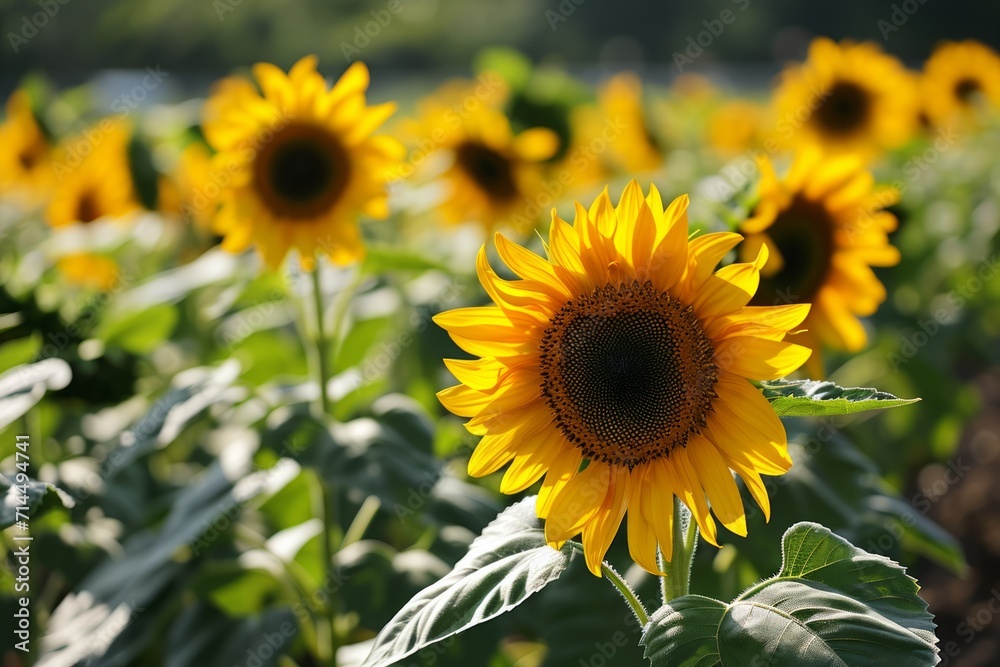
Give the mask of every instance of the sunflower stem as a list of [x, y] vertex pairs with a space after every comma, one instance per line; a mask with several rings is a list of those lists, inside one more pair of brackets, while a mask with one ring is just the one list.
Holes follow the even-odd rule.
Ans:
[[673, 551], [672, 558], [669, 562], [664, 559], [662, 552], [658, 553], [660, 569], [666, 574], [661, 579], [661, 592], [664, 605], [674, 599], [689, 594], [691, 570], [697, 543], [698, 531], [697, 523], [678, 498], [675, 496], [673, 512]]
[[312, 272], [312, 281], [316, 328], [315, 343], [317, 358], [317, 369], [319, 384], [319, 408], [324, 415], [331, 414], [331, 408], [327, 385], [329, 380], [329, 342], [326, 335], [324, 316], [325, 311], [324, 307], [321, 278], [321, 265], [318, 261]]
[[[319, 386], [319, 399], [318, 410], [323, 417], [332, 415], [332, 405], [328, 390], [330, 371], [329, 355], [330, 343], [325, 325], [325, 309], [321, 276], [322, 265], [319, 259], [312, 272], [313, 301], [316, 327], [314, 341], [315, 345]], [[328, 482], [322, 474], [317, 474], [321, 494], [319, 512], [323, 527], [322, 540], [322, 551], [325, 564], [325, 582], [336, 581], [333, 544], [335, 539], [339, 542], [342, 538], [338, 529], [335, 536], [334, 522], [339, 522], [336, 490], [331, 488]], [[317, 638], [318, 658], [322, 664], [332, 667], [337, 667], [337, 651], [340, 643], [337, 627], [337, 597], [331, 592], [324, 606], [324, 614], [317, 622]], [[338, 335], [339, 326], [334, 326], [333, 335]]]
[[[336, 581], [335, 576], [334, 554], [332, 543], [334, 536], [333, 523], [338, 520], [337, 514], [336, 495], [322, 475], [318, 475], [320, 483], [321, 491], [323, 534], [323, 555], [325, 562], [326, 583]], [[327, 644], [329, 651], [328, 655], [318, 657], [325, 658], [324, 663], [332, 667], [337, 667], [337, 651], [340, 643], [336, 625], [338, 598], [331, 590], [324, 606], [325, 614], [321, 636], [327, 639]], [[338, 533], [337, 540], [341, 539]]]
[[612, 583], [632, 610], [641, 627], [645, 627], [648, 622], [648, 613], [637, 595], [631, 588], [621, 575], [617, 573], [611, 565], [606, 562], [602, 562], [601, 567], [602, 574]]

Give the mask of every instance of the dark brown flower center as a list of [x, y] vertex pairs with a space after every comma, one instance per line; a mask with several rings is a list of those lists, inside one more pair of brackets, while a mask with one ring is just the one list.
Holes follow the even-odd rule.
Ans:
[[26, 171], [30, 171], [41, 162], [44, 157], [44, 147], [33, 144], [24, 148], [18, 155], [18, 160], [22, 168]]
[[834, 222], [822, 204], [799, 196], [792, 201], [790, 206], [779, 214], [775, 221], [765, 232], [776, 247], [783, 260], [783, 268], [771, 275], [762, 274], [759, 287], [750, 305], [780, 305], [810, 302], [825, 281], [830, 268], [834, 245]]
[[956, 98], [965, 104], [971, 104], [975, 101], [975, 97], [977, 93], [981, 92], [981, 86], [978, 80], [971, 78], [963, 78], [955, 83], [954, 88], [954, 93]]
[[495, 150], [480, 143], [474, 142], [467, 142], [460, 145], [456, 150], [456, 164], [492, 199], [498, 201], [506, 201], [516, 197], [518, 190], [514, 177], [512, 165], [509, 159]]
[[350, 162], [347, 152], [338, 139], [322, 127], [301, 123], [293, 123], [281, 129], [261, 149], [254, 162], [254, 182], [256, 190], [267, 208], [276, 216], [297, 219], [313, 218], [327, 213], [342, 195], [350, 176]]
[[718, 372], [713, 360], [715, 350], [692, 309], [651, 285], [634, 282], [627, 285], [602, 287], [565, 304], [552, 319], [542, 339], [540, 359], [543, 395], [563, 435], [589, 458], [610, 464], [632, 466], [669, 455], [674, 448], [686, 445], [690, 435], [704, 426], [714, 398]]
[[833, 85], [822, 100], [814, 113], [815, 120], [823, 130], [833, 134], [847, 135], [853, 132], [864, 125], [869, 115], [871, 102], [869, 93], [860, 86], [849, 82], [838, 82]]
[[94, 221], [101, 217], [100, 207], [97, 201], [96, 195], [92, 190], [88, 190], [82, 193], [77, 203], [76, 218], [77, 222], [84, 223], [89, 223]]

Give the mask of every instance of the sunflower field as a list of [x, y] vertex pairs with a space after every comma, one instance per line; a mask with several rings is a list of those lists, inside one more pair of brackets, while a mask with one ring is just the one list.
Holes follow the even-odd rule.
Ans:
[[[346, 41], [314, 48], [304, 27], [293, 58], [256, 57], [213, 79], [180, 74], [160, 65], [102, 72], [72, 83], [38, 69], [10, 79], [0, 131], [0, 430], [2, 667], [331, 667], [533, 667], [1000, 664], [1000, 168], [1000, 55], [985, 40], [937, 38], [919, 60], [892, 52], [908, 4], [878, 25], [885, 41], [809, 36], [795, 58], [769, 62], [764, 76], [693, 65], [750, 4], [735, 0], [707, 18], [658, 65], [590, 69], [482, 43], [462, 66], [419, 71], [366, 65], [365, 49], [419, 5], [393, 0], [368, 7]], [[62, 17], [42, 0], [2, 24], [14, 54]], [[568, 1], [537, 13], [554, 34], [590, 6]], [[251, 4], [216, 0], [209, 11], [228, 23]], [[249, 28], [235, 54], [257, 46]]]

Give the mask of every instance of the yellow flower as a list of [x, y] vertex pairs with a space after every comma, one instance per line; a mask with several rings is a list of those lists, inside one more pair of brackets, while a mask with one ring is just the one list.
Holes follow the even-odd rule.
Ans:
[[220, 207], [213, 221], [217, 232], [224, 235], [223, 247], [236, 253], [254, 244], [269, 267], [277, 268], [292, 247], [298, 250], [303, 268], [312, 269], [317, 250], [339, 264], [347, 264], [365, 256], [357, 219], [360, 212], [379, 219], [388, 216], [388, 177], [402, 155], [402, 147], [390, 137], [372, 135], [396, 110], [395, 102], [367, 107], [366, 96], [370, 75], [364, 63], [354, 62], [331, 89], [316, 70], [317, 59], [312, 55], [299, 60], [287, 75], [272, 64], [259, 63], [252, 69], [261, 91], [245, 78], [227, 78], [219, 83], [205, 106], [203, 128], [210, 145], [217, 151], [212, 163], [213, 181], [221, 186]]
[[995, 109], [1000, 108], [1000, 56], [987, 46], [973, 40], [967, 40], [962, 42], [946, 42], [937, 47], [926, 63], [920, 81], [922, 106], [930, 121], [940, 126], [960, 116], [967, 116], [984, 107]]
[[652, 132], [643, 105], [643, 94], [641, 80], [633, 74], [623, 73], [611, 78], [598, 92], [598, 96], [601, 108], [605, 115], [621, 125], [618, 129], [621, 134], [608, 143], [609, 159], [626, 173], [648, 172], [657, 169], [663, 164], [664, 156], [658, 141]]
[[26, 91], [18, 90], [13, 93], [6, 103], [6, 120], [0, 127], [0, 192], [23, 194], [29, 202], [34, 202], [46, 194], [52, 183], [51, 155], [52, 147], [37, 121], [31, 107], [30, 99]]
[[520, 493], [544, 476], [536, 506], [549, 543], [556, 547], [581, 532], [588, 567], [595, 574], [627, 511], [630, 554], [646, 570], [657, 573], [656, 544], [668, 559], [672, 556], [672, 508], [675, 495], [690, 508], [705, 540], [717, 545], [716, 517], [734, 533], [747, 534], [744, 508], [731, 470], [740, 474], [767, 517], [770, 505], [760, 474], [781, 475], [790, 467], [785, 430], [766, 400], [748, 380], [781, 378], [796, 369], [808, 358], [809, 350], [782, 340], [807, 315], [808, 305], [745, 307], [755, 292], [766, 249], [752, 263], [734, 264], [713, 273], [718, 261], [742, 239], [735, 233], [714, 233], [688, 239], [687, 196], [678, 197], [665, 211], [658, 190], [652, 186], [647, 197], [632, 180], [615, 208], [605, 190], [588, 210], [578, 203], [572, 226], [553, 213], [545, 259], [497, 234], [495, 240], [499, 255], [520, 280], [503, 280], [490, 268], [483, 247], [477, 261], [479, 279], [496, 305], [452, 310], [434, 318], [461, 348], [478, 359], [445, 361], [461, 384], [437, 394], [447, 410], [471, 419], [465, 427], [482, 438], [470, 459], [469, 472], [480, 477], [511, 463], [500, 485], [504, 493]]
[[897, 202], [899, 193], [891, 188], [876, 188], [872, 174], [865, 170], [860, 156], [825, 158], [817, 148], [805, 148], [797, 154], [785, 179], [780, 181], [766, 157], [760, 161], [759, 203], [740, 229], [746, 238], [739, 248], [742, 260], [756, 256], [762, 246], [767, 248], [768, 259], [761, 272], [761, 285], [751, 303], [764, 306], [795, 303], [812, 303], [812, 309], [804, 324], [806, 331], [794, 334], [791, 339], [815, 350], [808, 369], [814, 378], [824, 373], [819, 352], [821, 344], [849, 351], [861, 350], [868, 340], [859, 317], [871, 315], [886, 298], [886, 290], [870, 268], [892, 266], [900, 261], [900, 252], [888, 243], [887, 234], [897, 228], [897, 219], [883, 208]]
[[527, 233], [534, 223], [533, 215], [540, 211], [536, 198], [543, 192], [542, 163], [554, 155], [559, 146], [558, 135], [546, 128], [532, 128], [515, 135], [505, 114], [495, 106], [495, 99], [466, 104], [458, 101], [454, 89], [440, 92], [422, 101], [420, 122], [411, 125], [416, 140], [410, 161], [415, 165], [422, 163], [432, 169], [437, 156], [445, 159], [443, 175], [444, 190], [440, 212], [446, 222], [452, 224], [470, 221], [481, 222], [488, 230], [506, 223], [517, 226], [521, 233]]
[[871, 155], [882, 149], [900, 146], [913, 135], [916, 121], [916, 99], [914, 78], [897, 59], [883, 53], [875, 44], [844, 42], [838, 44], [826, 38], [817, 38], [810, 46], [807, 63], [787, 69], [775, 94], [778, 121], [776, 138], [790, 145], [799, 145], [804, 141], [818, 142], [827, 152], [861, 152]]
[[113, 260], [104, 256], [87, 253], [77, 253], [64, 256], [57, 261], [57, 268], [69, 282], [86, 287], [108, 292], [119, 278], [120, 272], [117, 263]]
[[713, 112], [708, 121], [706, 132], [709, 144], [720, 153], [730, 155], [746, 151], [758, 145], [763, 121], [763, 113], [759, 105], [747, 100], [735, 99], [725, 103]]
[[204, 230], [210, 232], [222, 189], [213, 179], [212, 157], [206, 145], [196, 142], [185, 147], [178, 157], [177, 162], [169, 177], [165, 177], [161, 180], [158, 207], [162, 212], [178, 216]]
[[55, 228], [81, 223], [86, 224], [105, 217], [120, 218], [141, 209], [134, 188], [127, 150], [131, 134], [129, 127], [123, 122], [105, 119], [93, 127], [63, 142], [57, 151], [52, 167], [56, 181], [51, 199], [45, 211], [46, 220]]
[[613, 119], [606, 118], [598, 107], [588, 104], [574, 108], [570, 113], [571, 139], [565, 155], [552, 169], [552, 175], [565, 187], [567, 193], [582, 192], [592, 189], [596, 190], [601, 183], [607, 182], [609, 174], [604, 161], [609, 143], [614, 140], [618, 131]]

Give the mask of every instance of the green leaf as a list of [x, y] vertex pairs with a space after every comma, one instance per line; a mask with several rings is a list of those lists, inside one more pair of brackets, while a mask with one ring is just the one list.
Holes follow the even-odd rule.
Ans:
[[165, 642], [166, 653], [163, 664], [167, 667], [187, 667], [191, 665], [246, 665], [256, 667], [274, 667], [279, 664], [280, 657], [293, 649], [298, 630], [295, 616], [288, 608], [271, 610], [251, 618], [229, 619], [206, 603], [198, 603], [182, 610], [172, 624]]
[[765, 395], [779, 417], [819, 416], [847, 415], [872, 410], [880, 410], [915, 403], [922, 399], [902, 399], [888, 393], [871, 388], [843, 388], [830, 381], [800, 380], [780, 380], [761, 383]]
[[257, 568], [247, 568], [236, 562], [226, 561], [209, 563], [197, 575], [191, 585], [192, 589], [230, 617], [235, 618], [258, 615], [273, 602], [280, 600], [283, 592], [278, 579], [272, 572]]
[[148, 210], [156, 210], [158, 195], [157, 173], [154, 163], [151, 149], [144, 141], [134, 134], [127, 147], [127, 155], [134, 189], [141, 204]]
[[492, 619], [512, 609], [559, 576], [571, 561], [572, 549], [568, 544], [558, 551], [546, 545], [541, 521], [535, 516], [535, 497], [529, 497], [510, 507], [499, 515], [472, 544], [468, 552], [448, 575], [410, 600], [379, 634], [363, 667], [387, 666], [437, 642]]
[[146, 354], [152, 351], [171, 335], [178, 320], [177, 308], [169, 304], [160, 304], [147, 309], [130, 313], [118, 319], [107, 321], [98, 328], [95, 337], [104, 341], [106, 345], [117, 347], [138, 354]]
[[367, 247], [362, 269], [367, 273], [372, 274], [383, 273], [387, 271], [416, 271], [437, 270], [448, 271], [447, 267], [441, 263], [409, 250], [386, 245], [372, 245]]
[[[44, 511], [54, 506], [73, 507], [75, 503], [74, 499], [64, 491], [50, 484], [30, 479], [24, 482], [18, 480], [16, 474], [12, 479], [0, 474], [0, 494], [4, 496], [3, 504], [0, 508], [0, 530], [7, 529], [17, 521], [29, 517], [36, 516], [40, 511]], [[21, 516], [17, 517], [19, 509]]]
[[[74, 664], [100, 659], [100, 664], [112, 666], [135, 664], [135, 658], [154, 638], [161, 637], [166, 615], [179, 606], [184, 586], [177, 581], [191, 565], [188, 561], [205, 557], [217, 540], [239, 520], [243, 506], [256, 497], [274, 494], [299, 473], [300, 467], [288, 459], [279, 460], [271, 469], [254, 470], [253, 455], [258, 445], [253, 439], [232, 440], [215, 462], [177, 495], [167, 516], [161, 525], [134, 534], [122, 543], [122, 554], [107, 558], [87, 575], [55, 608], [48, 622], [38, 662]], [[234, 663], [195, 662], [179, 664], [230, 664]]]
[[41, 400], [47, 391], [63, 389], [69, 384], [72, 374], [69, 365], [61, 359], [50, 358], [34, 363], [17, 366], [0, 375], [0, 429], [2, 429], [23, 415]]
[[29, 363], [35, 360], [42, 347], [42, 338], [39, 333], [35, 332], [29, 336], [11, 341], [0, 346], [0, 372], [4, 372], [16, 366]]
[[934, 624], [925, 602], [917, 595], [918, 585], [900, 566], [886, 558], [862, 551], [817, 523], [803, 522], [790, 527], [782, 539], [783, 566], [776, 577], [760, 582], [729, 603], [693, 594], [672, 600], [653, 615], [640, 640], [653, 667], [776, 665], [831, 665], [859, 667], [892, 664], [896, 667], [923, 667], [936, 662]]
[[228, 402], [227, 392], [237, 378], [240, 370], [239, 363], [233, 359], [214, 367], [198, 367], [185, 370], [174, 377], [171, 389], [151, 406], [147, 413], [136, 423], [119, 435], [117, 446], [107, 457], [113, 464], [108, 470], [109, 476], [125, 468], [135, 460], [157, 449], [165, 447], [174, 442], [185, 429], [208, 412], [210, 408]]

